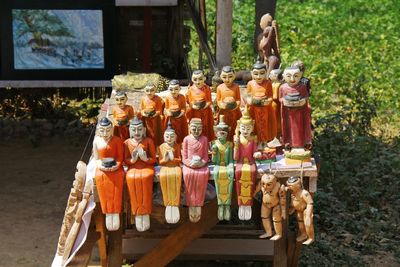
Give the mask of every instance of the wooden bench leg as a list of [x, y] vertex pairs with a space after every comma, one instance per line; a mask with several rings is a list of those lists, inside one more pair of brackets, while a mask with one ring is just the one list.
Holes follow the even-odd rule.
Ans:
[[122, 263], [122, 235], [123, 229], [122, 231], [122, 226], [116, 231], [108, 232], [108, 263], [107, 267], [121, 267]]
[[295, 233], [291, 232], [288, 236], [288, 247], [287, 252], [288, 258], [287, 263], [287, 267], [297, 267], [300, 256], [301, 249], [302, 245], [302, 242], [297, 242], [296, 239]]
[[107, 267], [107, 258], [106, 239], [105, 218], [101, 211], [100, 205], [97, 205], [95, 209], [95, 217], [96, 231], [100, 233], [100, 236], [98, 241], [97, 242], [99, 250], [99, 254], [101, 263], [101, 267]]

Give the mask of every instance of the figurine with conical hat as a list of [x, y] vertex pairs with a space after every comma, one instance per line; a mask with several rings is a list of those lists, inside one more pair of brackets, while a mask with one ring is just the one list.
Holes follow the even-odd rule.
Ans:
[[277, 135], [277, 126], [275, 114], [276, 113], [273, 108], [272, 103], [273, 98], [271, 81], [268, 79], [266, 67], [263, 63], [256, 63], [253, 65], [252, 76], [252, 80], [248, 82], [246, 91], [247, 95], [246, 99], [251, 116], [254, 120], [255, 124], [254, 128], [254, 132], [262, 146], [265, 147], [266, 143], [274, 139]]
[[154, 146], [159, 146], [163, 141], [163, 135], [162, 137], [163, 129], [163, 102], [161, 98], [155, 94], [156, 88], [154, 84], [147, 84], [144, 89], [145, 95], [141, 98], [140, 107], [141, 111], [140, 116], [145, 126], [147, 136], [154, 141]]
[[[286, 201], [286, 195], [283, 188], [277, 180], [277, 176], [270, 174], [264, 174], [261, 178], [261, 186], [262, 198], [261, 213], [262, 223], [266, 234], [261, 235], [260, 238], [266, 238], [271, 237], [270, 240], [279, 240], [282, 236], [282, 219], [285, 219]], [[271, 216], [274, 226], [275, 234], [273, 237], [272, 235]]]
[[110, 231], [115, 231], [119, 229], [120, 225], [120, 215], [122, 207], [122, 198], [124, 177], [125, 175], [122, 167], [123, 157], [123, 145], [122, 140], [118, 137], [113, 135], [113, 126], [110, 120], [104, 117], [97, 123], [97, 133], [93, 142], [93, 157], [96, 161], [96, 168], [95, 177], [96, 185], [100, 201], [102, 211], [106, 218], [106, 228]]
[[164, 133], [164, 143], [160, 145], [158, 149], [159, 163], [162, 166], [159, 173], [161, 190], [163, 197], [163, 203], [166, 207], [165, 216], [167, 223], [177, 223], [180, 218], [179, 208], [180, 202], [180, 197], [182, 178], [182, 171], [180, 166], [181, 160], [181, 146], [176, 142], [177, 138], [177, 135], [169, 122], [168, 127]]
[[303, 241], [303, 245], [308, 245], [312, 243], [315, 238], [314, 234], [313, 217], [313, 200], [311, 194], [306, 190], [303, 187], [301, 179], [298, 177], [290, 177], [287, 181], [287, 186], [285, 189], [291, 191], [291, 197], [290, 201], [289, 214], [295, 213], [297, 220], [299, 229], [299, 233], [296, 239], [298, 243]]
[[120, 137], [122, 141], [124, 141], [129, 138], [129, 122], [134, 116], [134, 110], [132, 106], [126, 104], [128, 99], [127, 95], [126, 93], [121, 91], [117, 91], [115, 96], [116, 106], [114, 106], [112, 110], [114, 129], [114, 135]]
[[199, 222], [201, 215], [201, 208], [204, 204], [205, 194], [209, 177], [209, 169], [207, 165], [208, 161], [208, 141], [206, 136], [202, 135], [203, 125], [201, 119], [197, 118], [193, 118], [190, 122], [189, 127], [189, 135], [184, 138], [182, 146], [182, 156], [183, 168], [182, 168], [185, 187], [186, 205], [189, 206], [189, 218], [191, 222]]
[[170, 94], [165, 97], [165, 112], [166, 114], [164, 122], [164, 127], [166, 130], [168, 122], [170, 122], [174, 130], [177, 137], [176, 143], [180, 144], [183, 142], [183, 138], [188, 135], [188, 125], [186, 115], [186, 102], [185, 97], [180, 93], [180, 86], [178, 80], [170, 80], [168, 89]]
[[250, 116], [248, 109], [246, 105], [244, 114], [238, 122], [234, 138], [234, 160], [236, 161], [235, 174], [237, 198], [239, 208], [238, 213], [239, 220], [250, 220], [252, 213], [253, 195], [255, 190], [257, 171], [255, 159], [261, 157], [261, 153], [257, 151], [257, 137], [253, 135], [254, 121]]
[[218, 116], [219, 119], [221, 114], [222, 116], [223, 114], [225, 123], [229, 125], [232, 130], [228, 134], [227, 140], [233, 141], [234, 130], [236, 127], [237, 120], [239, 120], [241, 116], [240, 106], [241, 98], [240, 93], [240, 89], [238, 84], [234, 83], [235, 77], [235, 72], [231, 66], [223, 66], [220, 77], [223, 82], [217, 88], [217, 94], [216, 98], [219, 109]]
[[213, 171], [213, 177], [215, 184], [217, 196], [218, 204], [218, 220], [230, 220], [231, 216], [230, 206], [231, 206], [232, 189], [234, 180], [234, 172], [233, 149], [233, 144], [231, 141], [227, 141], [227, 137], [231, 127], [224, 122], [224, 117], [225, 116], [221, 115], [219, 124], [214, 127], [217, 140], [213, 141], [212, 148], [212, 161], [215, 165]]
[[309, 93], [306, 85], [299, 83], [303, 75], [299, 67], [289, 67], [284, 70], [283, 76], [286, 82], [280, 88], [280, 92], [279, 97], [281, 104], [282, 141], [286, 148], [285, 153], [285, 159], [308, 161], [310, 160], [310, 149], [312, 144], [311, 123], [311, 108], [309, 104]]
[[203, 125], [203, 135], [207, 137], [208, 141], [210, 142], [215, 139], [214, 133], [213, 129], [214, 123], [213, 113], [211, 107], [212, 104], [211, 91], [210, 87], [205, 83], [206, 78], [204, 75], [202, 70], [195, 70], [192, 75], [192, 80], [193, 84], [189, 87], [186, 95], [186, 99], [189, 106], [186, 116], [190, 122], [193, 118], [198, 118], [202, 121]]
[[124, 142], [124, 161], [128, 168], [126, 175], [126, 180], [130, 201], [132, 215], [135, 215], [135, 224], [138, 231], [147, 231], [150, 227], [150, 215], [152, 211], [153, 178], [155, 173], [154, 166], [156, 159], [155, 147], [152, 139], [146, 137], [146, 129], [142, 121], [135, 117], [130, 124], [130, 138]]

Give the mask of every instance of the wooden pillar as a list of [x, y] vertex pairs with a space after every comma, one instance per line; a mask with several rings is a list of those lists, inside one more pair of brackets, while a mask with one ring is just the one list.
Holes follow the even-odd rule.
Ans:
[[217, 0], [217, 8], [216, 31], [216, 62], [218, 69], [226, 65], [231, 65], [232, 40], [232, 21], [233, 1], [229, 0]]

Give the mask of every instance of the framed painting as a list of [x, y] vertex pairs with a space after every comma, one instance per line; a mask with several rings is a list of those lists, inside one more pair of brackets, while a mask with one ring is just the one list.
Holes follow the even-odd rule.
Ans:
[[1, 54], [1, 78], [12, 80], [35, 80], [39, 79], [50, 80], [58, 80], [95, 79], [99, 80], [110, 79], [114, 73], [114, 65], [112, 53], [115, 42], [114, 28], [115, 24], [115, 6], [114, 1], [106, 0], [82, 0], [78, 1], [58, 0], [31, 1], [17, 0], [6, 0], [3, 6], [2, 2], [0, 23], [2, 39]]

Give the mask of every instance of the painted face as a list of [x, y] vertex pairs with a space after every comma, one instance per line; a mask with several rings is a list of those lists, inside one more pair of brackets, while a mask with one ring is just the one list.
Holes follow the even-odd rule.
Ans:
[[175, 132], [171, 131], [166, 131], [164, 134], [164, 142], [171, 146], [173, 146], [176, 142], [177, 136]]
[[204, 75], [202, 74], [193, 74], [192, 77], [192, 81], [195, 86], [199, 88], [201, 88], [203, 86], [206, 79]]
[[263, 188], [267, 191], [272, 191], [273, 189], [276, 184], [276, 177], [272, 175], [263, 175], [261, 180]]
[[292, 184], [287, 184], [287, 185], [289, 189], [290, 190], [294, 192], [296, 192], [300, 190], [301, 188], [300, 180]]
[[155, 93], [155, 91], [156, 91], [154, 86], [146, 86], [144, 89], [145, 94], [151, 99], [154, 97]]
[[98, 136], [104, 139], [104, 140], [108, 140], [112, 137], [113, 133], [113, 128], [111, 124], [108, 126], [99, 126], [98, 129]]
[[124, 95], [120, 95], [122, 96], [117, 96], [115, 97], [116, 103], [118, 106], [118, 107], [122, 108], [126, 105], [127, 101], [127, 97]]
[[217, 137], [219, 141], [225, 141], [227, 137], [228, 133], [226, 130], [222, 130], [220, 129], [216, 131], [216, 137]]
[[193, 123], [191, 124], [190, 124], [189, 128], [190, 134], [191, 134], [195, 137], [199, 137], [201, 135], [202, 131], [202, 125], [200, 124], [195, 123], [195, 124]]
[[259, 84], [260, 84], [268, 77], [266, 76], [267, 72], [266, 69], [253, 69], [252, 74], [252, 79], [253, 79]]
[[142, 140], [145, 136], [145, 128], [142, 123], [137, 125], [132, 125], [129, 127], [130, 137], [138, 141], [138, 140]]
[[270, 80], [273, 82], [279, 81], [278, 80], [278, 78], [279, 74], [277, 72], [271, 71], [269, 75]]
[[220, 76], [221, 80], [223, 81], [225, 85], [230, 86], [232, 85], [235, 79], [235, 74], [232, 72], [225, 72], [223, 70]]
[[170, 85], [168, 89], [169, 89], [170, 93], [173, 97], [177, 97], [179, 94], [180, 90], [180, 86], [178, 85]]
[[254, 126], [251, 124], [245, 125], [247, 124], [240, 124], [240, 125], [239, 129], [241, 134], [246, 138], [250, 137], [252, 132], [253, 132]]
[[295, 86], [299, 83], [301, 78], [302, 78], [303, 73], [297, 68], [293, 69], [285, 69], [285, 70], [283, 74], [284, 80], [291, 86]]

